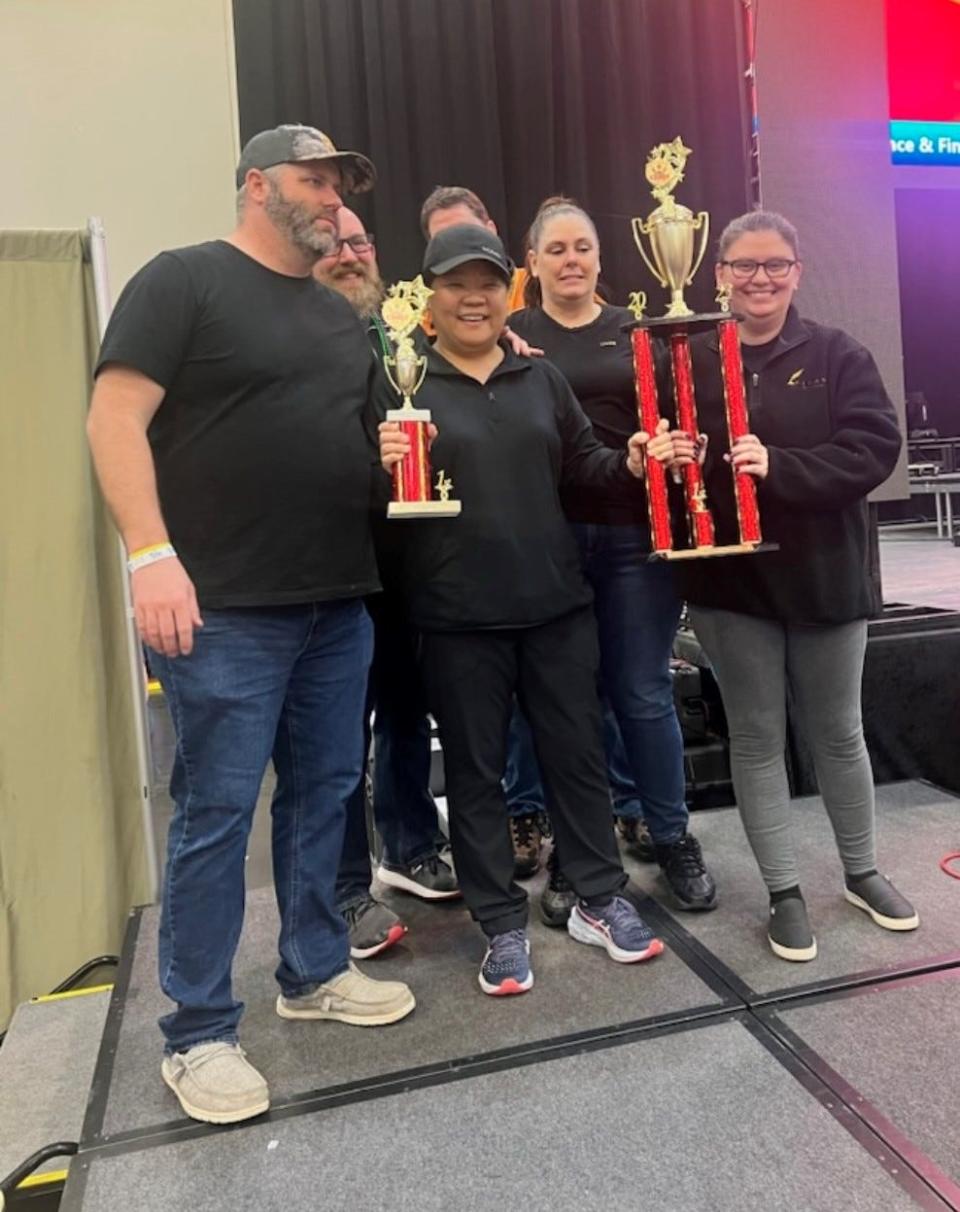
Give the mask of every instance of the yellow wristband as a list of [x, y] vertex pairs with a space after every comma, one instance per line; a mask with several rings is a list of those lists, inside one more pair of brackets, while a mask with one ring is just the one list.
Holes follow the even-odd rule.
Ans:
[[142, 556], [147, 555], [170, 546], [169, 541], [165, 542], [159, 543], [140, 548], [132, 552], [128, 553], [128, 560], [135, 560]]

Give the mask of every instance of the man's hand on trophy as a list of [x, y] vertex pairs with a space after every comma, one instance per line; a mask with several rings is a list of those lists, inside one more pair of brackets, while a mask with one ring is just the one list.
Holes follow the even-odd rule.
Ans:
[[[401, 429], [399, 422], [384, 421], [378, 426], [381, 463], [385, 470], [390, 471], [394, 465], [400, 462], [410, 451], [410, 439]], [[429, 450], [438, 433], [437, 427], [431, 422], [426, 425], [427, 437], [427, 445]]]
[[628, 470], [637, 478], [644, 478], [647, 457], [651, 457], [660, 462], [668, 463], [672, 458], [673, 448], [667, 420], [662, 418], [658, 423], [656, 432], [653, 437], [642, 431], [634, 434], [628, 440], [627, 455]]
[[758, 481], [766, 478], [769, 466], [768, 450], [754, 434], [747, 434], [733, 442], [729, 454], [724, 454], [724, 459], [728, 462], [732, 462], [734, 469], [737, 473], [744, 473], [754, 476]]
[[505, 325], [501, 335], [508, 343], [515, 354], [522, 357], [544, 357], [544, 351], [540, 348], [531, 346], [527, 341], [512, 330], [509, 325]]

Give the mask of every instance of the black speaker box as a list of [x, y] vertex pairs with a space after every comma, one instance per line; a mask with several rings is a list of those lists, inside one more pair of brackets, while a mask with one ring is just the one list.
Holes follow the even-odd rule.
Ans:
[[[908, 779], [925, 779], [960, 794], [960, 611], [895, 604], [885, 606], [882, 616], [869, 622], [862, 695], [864, 731], [876, 783], [880, 784]], [[815, 794], [817, 789], [811, 756], [800, 730], [790, 722], [790, 754], [794, 794]]]

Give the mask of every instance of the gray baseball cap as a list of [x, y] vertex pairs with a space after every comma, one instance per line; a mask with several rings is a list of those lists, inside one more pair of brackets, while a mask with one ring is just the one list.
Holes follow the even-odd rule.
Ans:
[[362, 193], [372, 189], [376, 176], [374, 164], [362, 154], [351, 151], [338, 151], [331, 139], [318, 129], [303, 125], [286, 124], [259, 133], [252, 137], [243, 148], [236, 172], [237, 187], [242, 186], [248, 171], [253, 168], [262, 170], [284, 163], [331, 160], [336, 163], [342, 174], [344, 192], [350, 194]]

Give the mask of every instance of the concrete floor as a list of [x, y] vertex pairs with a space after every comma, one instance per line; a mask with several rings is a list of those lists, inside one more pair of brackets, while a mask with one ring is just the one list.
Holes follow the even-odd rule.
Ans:
[[880, 552], [884, 601], [956, 609], [960, 609], [960, 549], [945, 539], [939, 539], [932, 533], [919, 536], [914, 531], [909, 535], [881, 529]]

